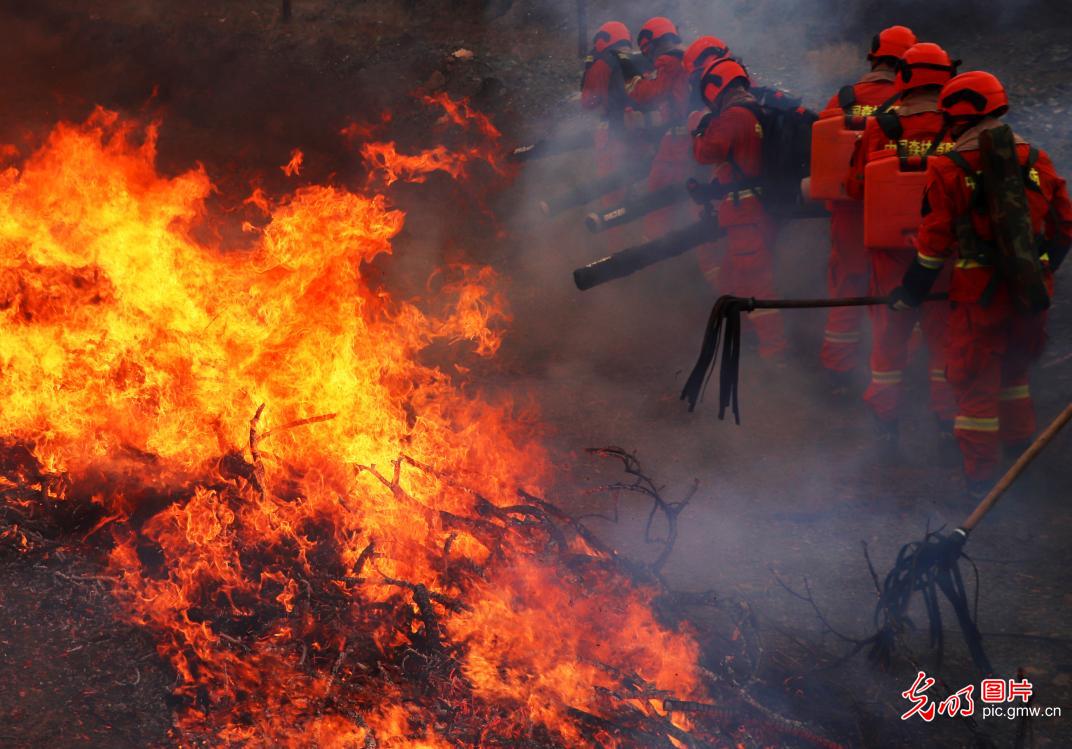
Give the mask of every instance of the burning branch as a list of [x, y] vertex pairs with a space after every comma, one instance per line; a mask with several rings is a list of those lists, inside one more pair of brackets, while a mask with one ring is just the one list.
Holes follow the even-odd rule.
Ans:
[[[16, 545], [33, 547], [28, 524], [44, 539], [72, 539], [97, 556], [105, 574], [92, 585], [111, 592], [125, 620], [146, 631], [174, 673], [175, 741], [187, 745], [504, 746], [556, 749], [566, 746], [721, 746], [734, 727], [713, 718], [689, 720], [658, 708], [665, 698], [704, 703], [713, 693], [699, 671], [700, 648], [669, 590], [659, 577], [678, 536], [678, 517], [697, 490], [675, 503], [621, 450], [601, 453], [621, 461], [630, 479], [617, 487], [652, 499], [644, 537], [660, 549], [651, 565], [629, 563], [558, 506], [516, 488], [541, 486], [550, 472], [550, 459], [519, 425], [511, 407], [482, 401], [442, 369], [422, 363], [421, 351], [437, 342], [474, 341], [477, 352], [493, 352], [490, 321], [505, 316], [490, 273], [440, 295], [455, 301], [442, 320], [388, 294], [366, 271], [402, 229], [405, 216], [380, 195], [361, 195], [333, 185], [308, 185], [263, 204], [266, 222], [244, 258], [200, 243], [189, 227], [215, 189], [202, 168], [161, 176], [154, 167], [156, 128], [141, 129], [101, 109], [82, 125], [62, 125], [1, 184], [0, 265], [27, 271], [38, 293], [21, 301], [25, 314], [0, 316], [0, 334], [7, 346], [0, 395], [0, 437], [22, 447], [24, 461], [0, 454], [0, 498]], [[491, 123], [466, 105], [441, 101], [447, 122], [481, 141], [457, 153], [442, 149], [401, 157], [392, 147], [369, 153], [390, 179], [443, 169], [462, 176], [475, 158], [499, 167]], [[269, 394], [276, 414], [316, 414], [269, 430], [258, 393]], [[266, 453], [265, 438], [330, 420], [331, 428], [308, 428], [299, 439], [278, 438]], [[248, 452], [219, 453], [248, 433]], [[94, 293], [67, 289], [88, 273]]]

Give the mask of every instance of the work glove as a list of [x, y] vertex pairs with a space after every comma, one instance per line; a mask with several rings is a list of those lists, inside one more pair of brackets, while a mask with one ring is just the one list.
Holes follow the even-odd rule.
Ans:
[[689, 194], [693, 201], [698, 205], [705, 206], [711, 203], [721, 200], [729, 191], [728, 187], [721, 184], [716, 180], [702, 182], [691, 177], [686, 183], [686, 187]]
[[933, 285], [941, 271], [941, 268], [929, 268], [920, 264], [917, 257], [906, 270], [900, 286], [890, 294], [888, 305], [891, 310], [902, 311], [920, 306], [926, 299]]
[[639, 62], [633, 55], [626, 53], [620, 53], [617, 55], [623, 76], [626, 82], [638, 77], [642, 77], [644, 71]]
[[904, 286], [899, 286], [893, 290], [889, 296], [887, 305], [890, 310], [900, 312], [909, 310], [919, 306], [921, 302], [915, 299], [909, 291]]
[[687, 123], [688, 128], [693, 137], [699, 137], [703, 136], [713, 116], [712, 112], [705, 112], [696, 111], [691, 114]]

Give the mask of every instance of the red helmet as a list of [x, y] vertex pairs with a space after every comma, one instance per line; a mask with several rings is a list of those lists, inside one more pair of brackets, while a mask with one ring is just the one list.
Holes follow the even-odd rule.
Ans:
[[691, 74], [702, 71], [712, 60], [727, 57], [729, 53], [728, 45], [719, 38], [711, 36], [702, 36], [695, 40], [686, 50], [683, 57], [683, 64], [687, 73]]
[[677, 29], [673, 22], [664, 17], [653, 17], [645, 22], [638, 33], [637, 42], [641, 52], [647, 55], [653, 43], [667, 36], [671, 36], [680, 41]]
[[944, 86], [955, 74], [960, 61], [954, 61], [938, 44], [928, 43], [917, 43], [908, 49], [897, 65], [896, 85], [900, 92], [924, 86]]
[[743, 80], [748, 88], [751, 82], [747, 72], [741, 64], [732, 58], [723, 58], [711, 62], [705, 69], [699, 82], [699, 89], [701, 97], [707, 106], [713, 108], [719, 98], [734, 81]]
[[909, 48], [917, 42], [915, 34], [908, 28], [904, 26], [891, 26], [873, 37], [870, 53], [867, 58], [872, 61], [882, 58], [893, 58], [900, 59]]
[[981, 71], [973, 71], [958, 75], [945, 84], [940, 95], [940, 107], [947, 117], [973, 119], [988, 116], [1001, 116], [1008, 110], [1008, 99], [1004, 87], [996, 77], [989, 73]]
[[598, 54], [609, 48], [617, 46], [631, 46], [631, 34], [625, 24], [617, 21], [609, 21], [601, 26], [597, 31], [593, 38], [593, 49]]

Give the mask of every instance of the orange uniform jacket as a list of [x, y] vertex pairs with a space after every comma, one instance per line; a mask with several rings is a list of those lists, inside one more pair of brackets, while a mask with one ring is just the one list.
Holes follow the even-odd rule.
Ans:
[[638, 109], [658, 113], [657, 122], [651, 123], [656, 126], [664, 126], [683, 123], [687, 113], [689, 94], [688, 76], [683, 66], [680, 51], [674, 50], [656, 57], [654, 72], [648, 76], [636, 78], [627, 85], [627, 93]]
[[[928, 184], [924, 196], [922, 223], [917, 242], [917, 263], [927, 269], [938, 270], [956, 253], [955, 219], [970, 213], [974, 230], [980, 239], [990, 242], [994, 236], [987, 214], [974, 211], [971, 206], [974, 184], [963, 170], [948, 158], [938, 158], [930, 164]], [[1045, 152], [1039, 151], [1037, 160], [1030, 172], [1027, 193], [1033, 230], [1044, 241], [1043, 252], [1049, 247], [1062, 256], [1072, 241], [1072, 208], [1065, 182], [1056, 172], [1052, 162]], [[953, 302], [978, 302], [990, 283], [994, 269], [963, 260], [954, 265], [950, 297]], [[981, 155], [978, 149], [978, 133], [969, 132], [958, 141], [957, 150], [973, 168], [980, 169]], [[1027, 165], [1030, 148], [1025, 142], [1016, 147], [1021, 164]]]
[[[915, 104], [895, 108], [902, 131], [898, 141], [894, 141], [882, 128], [878, 119], [869, 117], [864, 132], [855, 149], [846, 183], [846, 190], [852, 199], [863, 200], [865, 169], [868, 163], [884, 156], [898, 156], [898, 144], [902, 154], [908, 156], [922, 156], [929, 152], [935, 138], [943, 133], [943, 118], [937, 107], [937, 103]], [[935, 148], [935, 154], [945, 153], [953, 148], [952, 142], [947, 140]]]
[[[719, 114], [711, 118], [704, 132], [693, 140], [693, 156], [698, 163], [715, 165], [715, 175], [720, 184], [730, 188], [747, 186], [758, 182], [762, 174], [763, 130], [756, 115], [740, 103], [755, 102], [750, 95], [745, 94], [723, 108]], [[722, 227], [746, 224], [759, 224], [764, 216], [761, 203], [749, 189], [740, 193], [732, 192], [724, 198], [719, 210], [719, 222]]]
[[[884, 104], [897, 94], [897, 90], [894, 81], [894, 73], [890, 71], [879, 70], [870, 72], [853, 85], [854, 102], [850, 107], [847, 114], [854, 117], [863, 117], [872, 115]], [[827, 102], [826, 109], [840, 108], [840, 95], [836, 94]]]

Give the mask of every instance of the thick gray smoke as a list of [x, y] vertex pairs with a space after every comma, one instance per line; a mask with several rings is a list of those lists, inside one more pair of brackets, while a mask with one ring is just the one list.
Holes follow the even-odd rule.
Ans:
[[[691, 591], [708, 587], [752, 601], [768, 624], [816, 639], [821, 629], [808, 606], [775, 585], [770, 568], [798, 585], [805, 575], [835, 625], [855, 634], [867, 633], [873, 592], [859, 544], [867, 541], [879, 567], [885, 568], [900, 545], [931, 527], [958, 523], [966, 509], [960, 498], [959, 456], [943, 443], [927, 409], [922, 361], [915, 361], [906, 391], [899, 466], [882, 464], [875, 446], [870, 414], [858, 395], [832, 398], [817, 357], [824, 317], [818, 313], [786, 313], [793, 351], [786, 368], [768, 367], [747, 351], [741, 364], [743, 427], [716, 420], [715, 383], [697, 412], [689, 415], [677, 395], [694, 361], [706, 316], [718, 292], [702, 281], [694, 252], [585, 293], [573, 288], [570, 270], [641, 239], [639, 221], [609, 237], [588, 235], [579, 209], [545, 221], [532, 210], [537, 201], [594, 175], [590, 154], [575, 152], [528, 165], [516, 190], [516, 294], [524, 338], [511, 344], [529, 365], [526, 385], [536, 391], [567, 455], [587, 446], [614, 443], [637, 452], [668, 485], [671, 496], [697, 477], [702, 487], [683, 517], [677, 552], [666, 569], [671, 583]], [[1065, 69], [1072, 59], [1066, 40], [1070, 21], [1050, 2], [985, 3], [930, 1], [764, 0], [721, 2], [589, 3], [590, 29], [607, 20], [623, 20], [635, 31], [647, 16], [662, 12], [678, 21], [686, 44], [702, 33], [722, 37], [762, 83], [787, 88], [817, 110], [842, 86], [865, 74], [870, 37], [888, 24], [913, 26], [920, 38], [941, 43], [969, 69], [990, 69], [1005, 80], [1014, 106], [1010, 119], [1018, 130], [1052, 153], [1061, 168], [1072, 166], [1068, 125], [1060, 114], [1072, 91]], [[825, 296], [824, 277], [829, 245], [828, 222], [813, 219], [784, 226], [777, 244], [779, 291], [786, 296]], [[644, 555], [637, 542], [646, 505], [626, 495], [619, 525], [590, 521], [629, 552]], [[578, 127], [577, 104], [564, 92], [554, 113], [529, 131], [533, 137]], [[871, 699], [884, 700], [900, 682], [880, 681], [858, 662], [859, 669], [841, 673]], [[1071, 347], [1072, 309], [1061, 300], [1051, 316], [1056, 358]], [[1051, 459], [1049, 476], [1016, 498], [1025, 505], [1045, 505], [1062, 479]], [[1010, 554], [1006, 536], [984, 530], [978, 535], [983, 553], [999, 559]], [[994, 592], [985, 609], [992, 629], [1016, 629]], [[1054, 410], [1053, 400], [1042, 396], [1037, 407], [1044, 417]], [[563, 3], [561, 18], [569, 24], [571, 3]], [[1055, 383], [1056, 366], [1038, 379]], [[1015, 526], [1015, 512], [995, 522]], [[609, 510], [596, 501], [584, 511]]]

